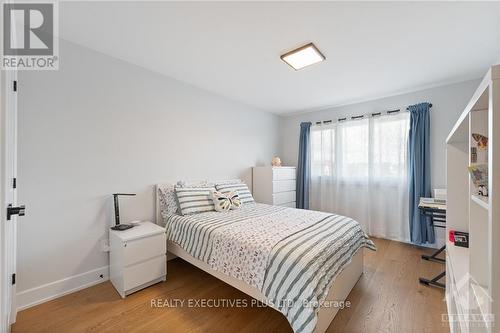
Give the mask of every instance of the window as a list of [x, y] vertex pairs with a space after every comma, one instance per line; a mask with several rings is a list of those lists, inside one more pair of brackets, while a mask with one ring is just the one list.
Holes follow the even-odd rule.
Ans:
[[407, 152], [409, 125], [409, 113], [403, 112], [396, 114], [380, 116], [311, 127], [311, 170], [310, 205], [312, 209], [348, 216], [360, 222], [366, 232], [374, 236], [404, 241], [409, 240], [408, 217]]
[[366, 180], [370, 178], [375, 181], [395, 181], [406, 176], [406, 156], [409, 119], [409, 114], [405, 112], [401, 114], [382, 116], [365, 119], [341, 122], [328, 125], [313, 126], [311, 135], [312, 167], [312, 177], [325, 177], [337, 181], [357, 182]]

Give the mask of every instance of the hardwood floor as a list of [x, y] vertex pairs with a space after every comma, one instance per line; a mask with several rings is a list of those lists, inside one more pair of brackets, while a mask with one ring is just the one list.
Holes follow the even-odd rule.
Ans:
[[[187, 306], [190, 299], [233, 300], [242, 299], [251, 304], [251, 298], [180, 259], [169, 261], [167, 281], [153, 286], [129, 296], [122, 300], [109, 281], [20, 312], [12, 333], [61, 332], [234, 332], [292, 332], [285, 318], [274, 309], [263, 307], [214, 307], [196, 308]], [[348, 297], [352, 307], [339, 311], [327, 332], [449, 332], [449, 327], [441, 322], [441, 314], [446, 313], [443, 290], [418, 284], [418, 276], [429, 277], [441, 271], [444, 265], [420, 260], [420, 254], [433, 252], [402, 243], [379, 239], [374, 239], [378, 249], [377, 253], [365, 249], [365, 266], [364, 273]], [[164, 307], [152, 307], [151, 302], [158, 299], [170, 302]], [[184, 306], [173, 304], [176, 299], [185, 301]]]

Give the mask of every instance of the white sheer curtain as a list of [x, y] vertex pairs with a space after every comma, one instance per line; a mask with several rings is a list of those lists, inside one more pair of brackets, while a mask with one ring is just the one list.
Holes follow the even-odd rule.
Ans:
[[351, 217], [361, 223], [365, 231], [372, 236], [409, 242], [407, 170], [407, 151], [409, 124], [409, 113], [402, 112], [397, 114], [378, 116], [357, 120], [339, 122], [328, 125], [315, 126], [311, 128], [311, 176], [310, 205], [311, 209], [330, 212]]

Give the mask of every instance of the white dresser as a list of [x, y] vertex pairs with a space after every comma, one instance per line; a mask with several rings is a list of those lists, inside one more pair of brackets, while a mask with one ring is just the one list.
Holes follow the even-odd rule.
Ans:
[[274, 205], [290, 207], [296, 208], [296, 167], [278, 167], [266, 166], [264, 167], [253, 167], [253, 195], [256, 202]]
[[109, 236], [110, 240], [110, 280], [122, 298], [134, 292], [166, 279], [166, 238], [165, 229], [157, 225], [150, 222], [142, 222], [130, 229], [123, 231], [110, 230]]

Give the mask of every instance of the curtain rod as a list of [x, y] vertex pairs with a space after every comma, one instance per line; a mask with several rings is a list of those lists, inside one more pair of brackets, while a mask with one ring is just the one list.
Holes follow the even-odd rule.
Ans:
[[[340, 122], [347, 120], [348, 118], [352, 120], [362, 119], [366, 116], [371, 116], [373, 117], [382, 115], [384, 113], [389, 114], [393, 114], [397, 113], [401, 111], [401, 109], [396, 109], [392, 110], [389, 110], [380, 112], [370, 113], [364, 115], [360, 115], [347, 117], [337, 118], [337, 121]], [[315, 124], [316, 125], [333, 123], [333, 120], [327, 120], [323, 121], [316, 121]], [[430, 109], [434, 105], [430, 104], [429, 104]], [[409, 110], [408, 106], [405, 110]]]

